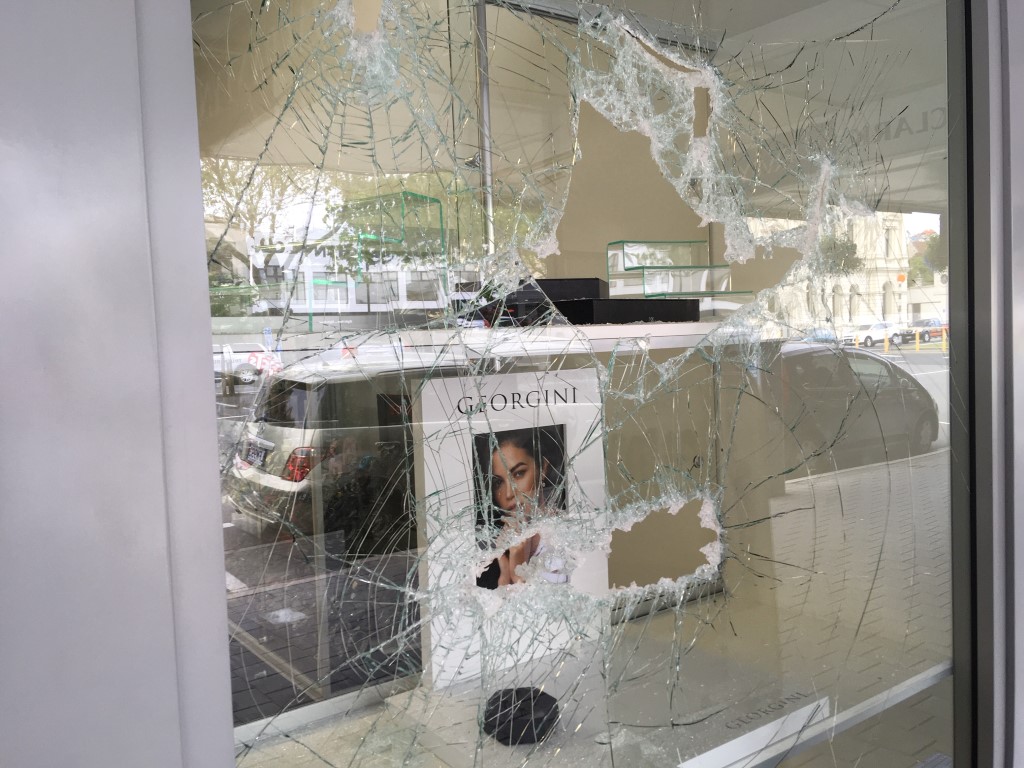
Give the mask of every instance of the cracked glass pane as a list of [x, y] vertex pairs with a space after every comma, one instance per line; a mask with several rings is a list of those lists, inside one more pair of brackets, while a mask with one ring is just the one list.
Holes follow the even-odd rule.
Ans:
[[221, 460], [227, 594], [238, 765], [767, 765], [950, 765], [952, 750], [945, 15], [941, 2], [794, 2], [703, 7], [648, 0], [610, 3], [193, 0], [194, 43]]

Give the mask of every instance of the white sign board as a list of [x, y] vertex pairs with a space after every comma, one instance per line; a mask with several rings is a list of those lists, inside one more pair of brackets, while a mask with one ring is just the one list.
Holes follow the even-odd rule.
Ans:
[[426, 382], [421, 397], [424, 521], [427, 542], [424, 592], [429, 595], [428, 669], [434, 686], [445, 686], [491, 670], [516, 667], [564, 648], [572, 635], [580, 635], [573, 612], [579, 592], [596, 597], [608, 591], [606, 551], [608, 535], [602, 520], [605, 490], [601, 400], [597, 374], [592, 368], [563, 371], [509, 374], [467, 378], [439, 378]]

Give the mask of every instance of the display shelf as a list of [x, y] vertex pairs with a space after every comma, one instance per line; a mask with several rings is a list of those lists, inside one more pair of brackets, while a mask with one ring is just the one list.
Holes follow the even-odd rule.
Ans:
[[639, 267], [670, 267], [706, 265], [710, 262], [708, 242], [703, 240], [681, 241], [653, 241], [621, 240], [608, 243], [607, 250], [609, 277], [614, 273], [623, 273]]
[[733, 290], [731, 264], [711, 264], [708, 243], [704, 241], [615, 241], [607, 244], [607, 259], [609, 295], [618, 298], [695, 298], [701, 300], [701, 313], [731, 312], [754, 299], [754, 292]]

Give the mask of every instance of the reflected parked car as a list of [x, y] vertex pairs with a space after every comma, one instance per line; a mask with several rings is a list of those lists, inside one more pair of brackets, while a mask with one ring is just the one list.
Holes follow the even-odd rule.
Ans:
[[828, 327], [818, 327], [807, 330], [802, 340], [806, 342], [816, 342], [830, 344], [834, 344], [838, 343], [838, 337], [834, 328]]
[[[410, 410], [417, 383], [427, 376], [458, 375], [468, 370], [468, 350], [459, 346], [388, 343], [369, 344], [357, 342], [342, 345], [292, 365], [270, 376], [253, 406], [253, 418], [247, 422], [224, 480], [225, 493], [238, 514], [234, 523], [248, 534], [261, 537], [283, 535], [315, 542], [315, 546], [333, 556], [345, 553], [364, 556], [415, 547], [414, 477], [412, 467], [413, 441]], [[487, 333], [466, 328], [463, 333]]]
[[235, 460], [225, 479], [229, 501], [243, 516], [235, 522], [248, 533], [262, 536], [265, 530], [296, 536], [318, 536], [318, 546], [334, 556], [346, 552], [367, 555], [415, 547], [415, 515], [408, 505], [412, 497], [412, 440], [407, 391], [400, 375], [380, 376], [371, 381], [363, 377], [302, 375], [293, 370], [272, 376], [255, 406], [254, 417], [239, 440]]
[[918, 334], [921, 342], [927, 343], [934, 339], [941, 339], [944, 332], [948, 334], [948, 325], [938, 318], [923, 318], [914, 321], [903, 328], [901, 332], [904, 343], [914, 342]]
[[888, 338], [891, 343], [895, 344], [900, 342], [902, 338], [902, 330], [897, 324], [889, 322], [879, 322], [871, 324], [864, 324], [846, 331], [843, 336], [843, 343], [847, 345], [862, 346], [870, 348]]
[[781, 347], [781, 365], [773, 366], [769, 396], [789, 429], [797, 463], [807, 462], [816, 471], [866, 464], [927, 452], [938, 437], [938, 406], [927, 389], [910, 373], [895, 363], [871, 351], [792, 341]]
[[226, 374], [232, 376], [233, 380], [243, 384], [253, 384], [263, 375], [281, 371], [283, 367], [279, 356], [263, 345], [258, 343], [240, 342], [226, 345], [212, 344], [214, 379], [219, 379]]

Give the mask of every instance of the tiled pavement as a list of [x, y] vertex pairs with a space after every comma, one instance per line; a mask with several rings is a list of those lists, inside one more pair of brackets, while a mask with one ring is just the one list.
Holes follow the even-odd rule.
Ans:
[[[365, 558], [359, 565], [322, 570], [319, 577], [306, 559], [294, 556], [287, 543], [278, 543], [231, 554], [228, 565], [234, 579], [228, 598], [228, 615], [231, 628], [231, 664], [235, 722], [236, 726], [273, 715], [306, 702], [357, 689], [369, 683], [417, 673], [421, 667], [418, 631], [409, 631], [419, 618], [415, 602], [407, 600], [406, 589], [416, 588], [415, 557], [409, 553]], [[406, 640], [401, 645], [389, 642], [400, 634]]]

